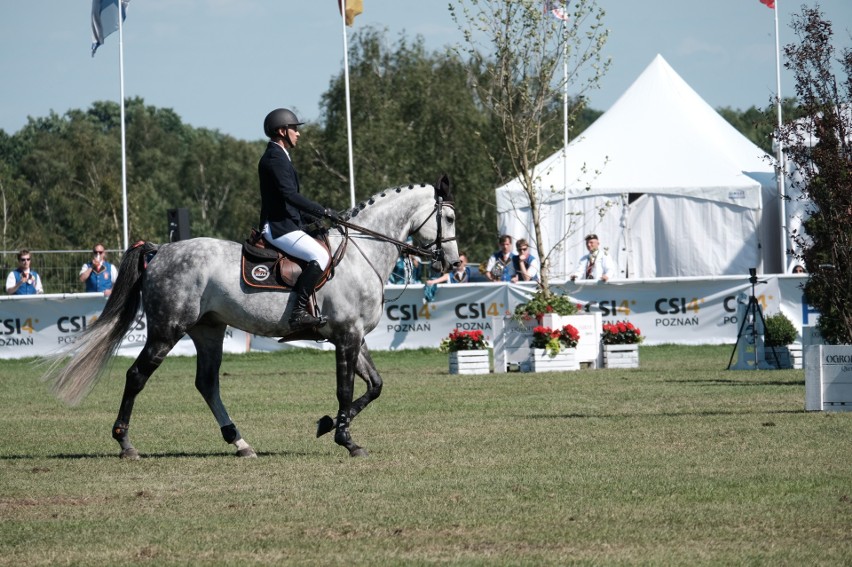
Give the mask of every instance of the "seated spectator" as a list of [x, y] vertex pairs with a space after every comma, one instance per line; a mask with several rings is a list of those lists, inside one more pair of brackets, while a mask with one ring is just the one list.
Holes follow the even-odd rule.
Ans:
[[107, 253], [103, 244], [99, 243], [93, 247], [93, 256], [92, 260], [82, 266], [79, 276], [80, 281], [85, 283], [85, 292], [101, 292], [108, 297], [111, 293], [112, 286], [118, 274], [117, 270], [114, 265], [107, 261]]
[[516, 244], [516, 248], [519, 253], [513, 258], [514, 268], [518, 276], [517, 281], [539, 281], [540, 263], [538, 259], [531, 254], [528, 242], [524, 239], [519, 239]]
[[471, 276], [471, 271], [467, 263], [468, 262], [466, 254], [463, 252], [459, 252], [459, 265], [450, 272], [441, 275], [434, 279], [427, 280], [426, 285], [434, 285], [444, 283], [452, 284], [463, 283], [469, 283]]
[[611, 261], [608, 255], [599, 249], [599, 241], [596, 234], [590, 234], [585, 237], [588, 253], [582, 257], [574, 271], [569, 276], [572, 282], [578, 278], [586, 280], [600, 280], [605, 282], [609, 280], [611, 276]]
[[485, 274], [489, 281], [495, 282], [518, 281], [518, 277], [515, 271], [513, 259], [515, 256], [512, 251], [512, 236], [503, 234], [499, 237], [498, 242], [499, 248], [489, 259], [486, 265], [486, 270]]
[[792, 273], [795, 274], [805, 274], [806, 272], [803, 266], [796, 264], [792, 269]]
[[421, 271], [420, 258], [412, 255], [406, 252], [402, 252], [399, 257], [388, 279], [388, 283], [393, 284], [408, 284], [421, 282]]
[[12, 295], [27, 295], [40, 294], [44, 293], [41, 279], [37, 273], [31, 269], [32, 259], [32, 254], [26, 249], [21, 249], [18, 254], [18, 258], [19, 266], [8, 274], [6, 285], [6, 293]]

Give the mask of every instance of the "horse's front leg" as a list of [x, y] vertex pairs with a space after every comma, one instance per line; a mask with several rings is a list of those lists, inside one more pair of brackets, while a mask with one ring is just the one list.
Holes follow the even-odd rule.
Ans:
[[[355, 373], [366, 382], [366, 389], [365, 393], [353, 402], [350, 408], [349, 415], [350, 422], [370, 403], [381, 395], [383, 383], [382, 379], [374, 365], [365, 341], [362, 340], [361, 346], [355, 369]], [[317, 422], [317, 438], [335, 429], [336, 425], [336, 421], [329, 416], [325, 416]]]
[[356, 337], [350, 336], [336, 345], [336, 366], [338, 413], [335, 422], [335, 442], [347, 449], [352, 457], [366, 456], [368, 452], [353, 442], [349, 430], [352, 417], [354, 386], [354, 377], [360, 352], [360, 347], [363, 336]]

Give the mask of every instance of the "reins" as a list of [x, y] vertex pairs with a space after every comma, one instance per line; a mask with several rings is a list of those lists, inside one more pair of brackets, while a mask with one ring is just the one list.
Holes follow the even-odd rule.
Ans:
[[[352, 230], [372, 237], [378, 240], [390, 243], [397, 247], [399, 253], [405, 252], [419, 256], [430, 256], [434, 262], [443, 262], [445, 255], [442, 247], [444, 243], [454, 241], [457, 237], [443, 238], [442, 227], [442, 217], [441, 210], [443, 206], [453, 206], [444, 204], [443, 198], [438, 196], [432, 213], [410, 232], [417, 233], [435, 214], [436, 218], [436, 239], [423, 247], [415, 246], [350, 222], [346, 220], [335, 220], [332, 224], [337, 226], [343, 236], [344, 243], [340, 246], [345, 248], [346, 244], [351, 238], [347, 231]], [[353, 238], [352, 243], [357, 248], [379, 279], [383, 288], [386, 283], [376, 268], [355, 240]], [[335, 258], [339, 258], [335, 252]], [[342, 231], [341, 227], [347, 229]]]

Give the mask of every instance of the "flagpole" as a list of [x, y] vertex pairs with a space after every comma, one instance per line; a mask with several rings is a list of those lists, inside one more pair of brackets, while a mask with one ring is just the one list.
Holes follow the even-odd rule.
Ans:
[[787, 272], [787, 241], [788, 237], [787, 230], [786, 196], [785, 187], [786, 166], [784, 162], [783, 145], [781, 130], [783, 126], [782, 111], [781, 78], [780, 47], [778, 16], [779, 8], [779, 0], [775, 0], [774, 14], [776, 62], [776, 85], [777, 125], [778, 133], [776, 137], [777, 149], [777, 183], [780, 200], [781, 228], [781, 269], [783, 274]]
[[342, 0], [341, 18], [343, 38], [344, 72], [345, 93], [346, 105], [346, 113], [348, 152], [349, 177], [350, 185], [350, 199], [351, 207], [355, 208], [355, 185], [351, 119], [350, 94], [349, 68], [348, 59], [348, 44], [346, 26], [346, 0]]
[[128, 214], [127, 193], [126, 170], [126, 143], [125, 120], [125, 99], [124, 76], [123, 23], [123, 0], [117, 0], [118, 6], [119, 55], [120, 81], [120, 108], [121, 130], [121, 154], [122, 176], [122, 198], [123, 220], [123, 249], [127, 250], [129, 246], [128, 227]]
[[568, 136], [568, 52], [567, 29], [567, 21], [562, 19], [563, 43], [563, 81], [564, 85], [563, 94], [563, 146], [562, 150], [563, 172], [563, 222], [565, 239], [562, 244], [563, 250], [563, 264], [562, 268], [566, 278], [569, 270], [568, 256], [569, 252], [568, 248], [567, 237], [569, 228], [568, 203], [568, 165], [567, 158]]

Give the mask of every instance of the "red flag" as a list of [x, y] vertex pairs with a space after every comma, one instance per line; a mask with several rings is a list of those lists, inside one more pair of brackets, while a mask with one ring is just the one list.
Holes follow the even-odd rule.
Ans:
[[760, 0], [761, 3], [765, 5], [771, 9], [775, 9], [775, 0]]
[[564, 21], [568, 21], [569, 17], [567, 10], [567, 1], [553, 0], [545, 0], [544, 5], [544, 14], [550, 14], [557, 19]]
[[[345, 20], [347, 26], [352, 26], [354, 21], [355, 16], [361, 14], [363, 10], [363, 0], [345, 0], [346, 10]], [[343, 0], [338, 0], [339, 9], [342, 15], [342, 9]]]

